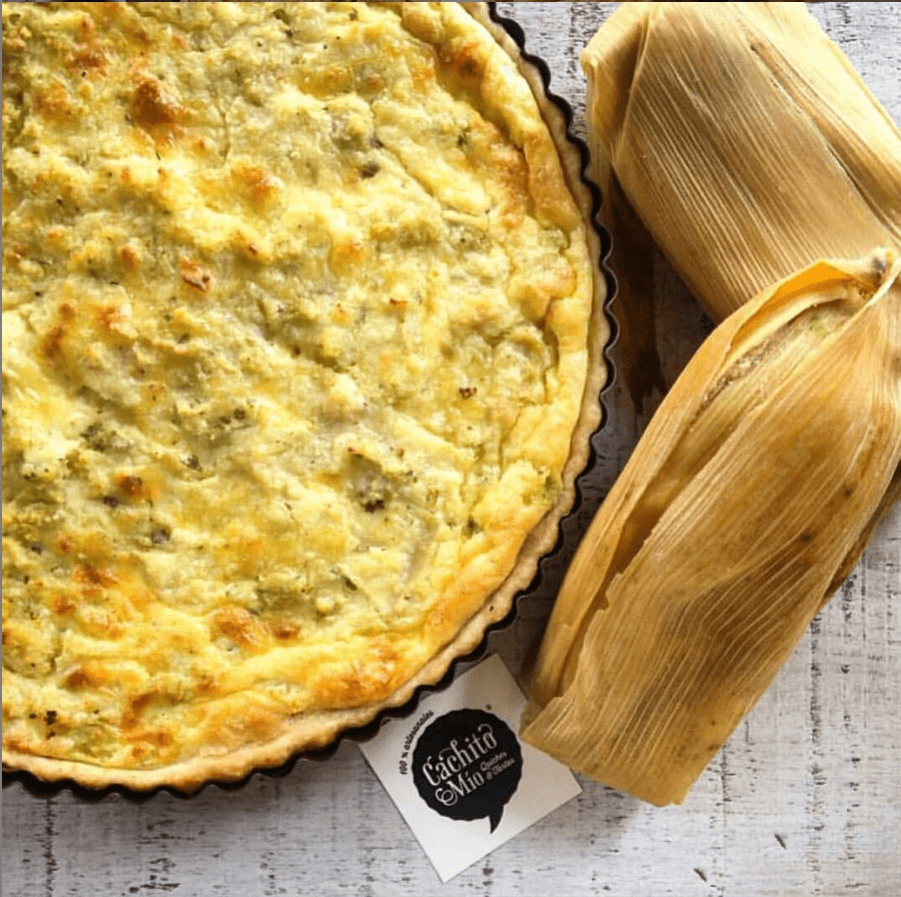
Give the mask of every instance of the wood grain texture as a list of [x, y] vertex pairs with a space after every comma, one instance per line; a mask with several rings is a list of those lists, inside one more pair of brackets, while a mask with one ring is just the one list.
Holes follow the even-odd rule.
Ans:
[[[702, 777], [684, 806], [656, 809], [583, 778], [584, 794], [443, 887], [354, 744], [344, 743], [328, 762], [304, 762], [283, 779], [256, 778], [238, 793], [211, 788], [188, 801], [162, 794], [138, 806], [116, 798], [85, 805], [67, 793], [41, 800], [14, 786], [3, 791], [3, 897], [78, 897], [92, 895], [360, 895], [632, 895], [796, 897], [895, 894], [901, 883], [901, 513], [897, 508], [880, 528], [856, 570], [813, 624], [774, 684]], [[637, 416], [624, 389], [616, 385], [606, 396], [610, 422], [595, 441], [599, 460], [586, 483], [584, 505], [568, 524], [566, 550], [545, 567], [541, 587], [524, 602], [517, 622], [490, 643], [518, 673], [534, 649], [553, 599], [555, 586], [578, 537], [644, 428], [653, 405]], [[901, 121], [901, 3], [811, 3], [811, 11], [846, 53], [897, 123]], [[584, 133], [584, 84], [576, 57], [615, 4], [583, 3], [499, 3], [499, 10], [522, 24], [530, 49], [544, 57], [553, 72], [552, 88], [576, 109], [576, 130]], [[670, 384], [711, 325], [662, 258], [654, 262], [659, 352], [666, 382]]]

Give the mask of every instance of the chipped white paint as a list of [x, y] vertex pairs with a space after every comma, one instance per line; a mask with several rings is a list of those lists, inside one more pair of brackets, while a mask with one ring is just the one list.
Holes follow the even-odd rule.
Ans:
[[[881, 527], [856, 571], [816, 620], [775, 683], [701, 779], [684, 806], [657, 810], [584, 779], [584, 794], [443, 887], [355, 746], [345, 743], [327, 763], [301, 763], [285, 779], [256, 778], [238, 793], [209, 789], [187, 802], [163, 794], [137, 806], [115, 798], [89, 806], [65, 793], [50, 799], [35, 798], [15, 786], [3, 791], [3, 897], [105, 897], [109, 895], [319, 895], [554, 895], [811, 897], [850, 894], [881, 897], [898, 892], [901, 878], [901, 515], [899, 508]], [[845, 51], [897, 123], [901, 121], [901, 3], [811, 3], [813, 13]], [[530, 47], [550, 62], [554, 91], [571, 102], [582, 130], [583, 84], [576, 56], [614, 4], [584, 3], [500, 3], [499, 8], [522, 24]], [[671, 380], [708, 328], [707, 321], [660, 258], [656, 273], [665, 373]], [[597, 441], [599, 459], [585, 502], [569, 531], [582, 529], [647, 420], [635, 416], [622, 389], [609, 393], [610, 423]], [[493, 638], [492, 645], [516, 670], [535, 646], [562, 563], [547, 568], [542, 589], [525, 605], [515, 626]]]

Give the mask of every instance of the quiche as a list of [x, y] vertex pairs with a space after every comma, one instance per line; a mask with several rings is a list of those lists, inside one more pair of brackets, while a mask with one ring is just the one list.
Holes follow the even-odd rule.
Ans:
[[326, 745], [437, 680], [501, 618], [554, 542], [598, 422], [606, 323], [596, 233], [561, 116], [543, 94], [539, 78], [480, 3], [153, 3], [3, 3], [3, 767], [92, 787], [196, 789], [208, 781], [230, 781]]

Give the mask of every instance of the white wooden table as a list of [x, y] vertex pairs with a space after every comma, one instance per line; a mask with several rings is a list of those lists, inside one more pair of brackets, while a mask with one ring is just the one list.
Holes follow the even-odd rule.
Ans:
[[[114, 797], [97, 804], [82, 804], [68, 792], [40, 799], [14, 785], [3, 792], [3, 897], [69, 897], [168, 893], [183, 895], [446, 895], [698, 895], [800, 897], [848, 894], [887, 897], [901, 892], [901, 508], [881, 526], [857, 570], [815, 621], [776, 682], [700, 780], [684, 806], [656, 809], [582, 778], [582, 795], [444, 886], [353, 743], [344, 743], [327, 762], [301, 762], [281, 780], [257, 777], [237, 793], [210, 787], [190, 801], [161, 794], [140, 805]], [[901, 122], [901, 3], [841, 3], [810, 4], [813, 13], [847, 54], [896, 122]], [[584, 134], [584, 84], [577, 62], [578, 53], [615, 4], [583, 3], [499, 3], [501, 13], [516, 18], [526, 32], [528, 48], [543, 56], [553, 71], [552, 89], [576, 108], [576, 130]], [[710, 325], [661, 258], [655, 267], [661, 358], [670, 383]], [[574, 519], [568, 549], [623, 463], [652, 410], [636, 416], [624, 389], [616, 386], [606, 397], [611, 420], [597, 441], [599, 458], [582, 512]], [[513, 627], [492, 637], [491, 645], [515, 672], [539, 635], [553, 597], [558, 563]]]

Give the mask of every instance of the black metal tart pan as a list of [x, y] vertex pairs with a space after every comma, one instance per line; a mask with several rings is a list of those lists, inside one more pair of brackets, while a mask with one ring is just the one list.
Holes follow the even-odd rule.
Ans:
[[461, 667], [482, 659], [486, 654], [491, 636], [513, 625], [521, 603], [534, 598], [548, 588], [548, 570], [560, 567], [581, 535], [577, 526], [573, 526], [584, 499], [584, 482], [597, 461], [596, 438], [605, 426], [608, 413], [602, 396], [613, 384], [615, 372], [609, 353], [617, 339], [618, 326], [611, 310], [616, 291], [616, 280], [607, 263], [612, 246], [610, 234], [600, 222], [602, 199], [601, 191], [588, 174], [590, 156], [587, 144], [573, 132], [573, 108], [562, 98], [551, 91], [551, 69], [545, 61], [527, 50], [524, 32], [516, 21], [500, 14], [495, 3], [486, 3], [488, 16], [515, 44], [522, 60], [538, 75], [546, 99], [561, 112], [566, 126], [565, 138], [577, 151], [581, 161], [580, 180], [591, 199], [591, 223], [599, 239], [598, 270], [606, 285], [606, 297], [600, 310], [610, 332], [602, 353], [604, 372], [601, 389], [597, 398], [600, 408], [600, 422], [589, 440], [587, 465], [576, 478], [573, 504], [557, 525], [556, 543], [540, 560], [530, 586], [515, 594], [509, 614], [487, 627], [481, 640], [474, 650], [453, 660], [444, 675], [436, 683], [418, 686], [410, 699], [401, 706], [384, 709], [366, 725], [344, 731], [328, 746], [320, 750], [299, 752], [279, 766], [255, 769], [242, 778], [234, 781], [209, 780], [198, 790], [188, 793], [166, 785], [139, 791], [118, 784], [92, 790], [66, 778], [47, 782], [24, 770], [3, 770], [3, 788], [17, 785], [36, 797], [45, 798], [68, 792], [81, 802], [96, 803], [115, 795], [135, 803], [145, 803], [164, 791], [180, 799], [190, 800], [211, 787], [230, 792], [242, 789], [257, 776], [276, 778], [288, 776], [300, 762], [322, 762], [331, 759], [344, 741], [364, 742], [372, 738], [386, 721], [413, 715], [423, 695], [441, 691], [449, 686]]

